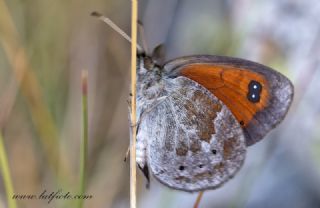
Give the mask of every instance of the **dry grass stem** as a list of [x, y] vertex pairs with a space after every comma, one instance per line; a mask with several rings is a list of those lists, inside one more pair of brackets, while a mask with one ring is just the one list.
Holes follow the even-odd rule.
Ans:
[[196, 208], [198, 208], [202, 198], [204, 192], [202, 191], [201, 190], [198, 194], [196, 201], [193, 207]]
[[136, 192], [136, 71], [137, 61], [136, 57], [137, 53], [137, 15], [138, 11], [137, 4], [137, 0], [132, 0], [132, 6], [131, 29], [132, 40], [131, 45], [131, 87], [132, 95], [131, 106], [132, 112], [131, 116], [132, 128], [132, 134], [130, 144], [131, 144], [130, 157], [130, 207], [132, 208], [136, 208], [136, 197], [137, 199]]

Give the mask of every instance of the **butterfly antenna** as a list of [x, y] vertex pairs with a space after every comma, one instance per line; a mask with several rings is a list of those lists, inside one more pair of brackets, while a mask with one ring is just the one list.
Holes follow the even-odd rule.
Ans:
[[[132, 41], [131, 42], [131, 37], [129, 36], [120, 28], [112, 21], [110, 19], [95, 11], [91, 13], [91, 16], [97, 17], [99, 19], [104, 22], [108, 25], [118, 33], [124, 38], [131, 43]], [[137, 44], [137, 49], [139, 52], [143, 52], [144, 51], [142, 47], [141, 46]]]
[[144, 27], [141, 21], [139, 19], [138, 21], [138, 26], [140, 33], [141, 40], [142, 42], [142, 46], [144, 50], [146, 53], [147, 54], [149, 54], [148, 45], [146, 39], [146, 37]]

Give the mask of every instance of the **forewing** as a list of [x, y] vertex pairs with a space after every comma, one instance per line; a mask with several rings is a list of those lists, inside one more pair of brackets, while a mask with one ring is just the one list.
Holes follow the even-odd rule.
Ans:
[[291, 104], [293, 97], [293, 85], [286, 77], [270, 68], [253, 62], [236, 58], [217, 56], [192, 56], [180, 58], [169, 62], [163, 67], [168, 77], [184, 76], [189, 78], [202, 85], [222, 101], [231, 111], [243, 128], [246, 136], [246, 141], [247, 145], [251, 145], [259, 141], [272, 129], [283, 120]]
[[162, 102], [152, 109], [142, 121], [138, 136], [140, 138], [144, 138], [148, 141], [147, 154], [147, 160], [151, 172], [159, 181], [168, 186], [177, 189], [188, 191], [196, 191], [217, 188], [233, 176], [243, 164], [246, 150], [245, 139], [241, 127], [226, 106], [207, 90], [195, 82], [185, 77], [178, 77], [178, 78], [166, 80], [166, 89], [168, 92], [168, 97]]

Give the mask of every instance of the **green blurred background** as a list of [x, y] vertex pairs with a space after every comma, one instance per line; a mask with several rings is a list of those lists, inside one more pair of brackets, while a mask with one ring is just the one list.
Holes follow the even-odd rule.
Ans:
[[[81, 132], [81, 70], [89, 70], [89, 130], [87, 192], [94, 198], [84, 201], [84, 207], [129, 207], [129, 163], [124, 163], [123, 159], [129, 143], [127, 102], [130, 84], [130, 44], [107, 26], [89, 15], [93, 11], [99, 11], [111, 19], [126, 32], [130, 34], [130, 20], [131, 2], [127, 0], [64, 1], [60, 0], [0, 0], [0, 125], [13, 183], [14, 194], [40, 194], [44, 190], [76, 193], [78, 185]], [[140, 0], [139, 5], [139, 18], [144, 24], [149, 50], [164, 42], [167, 50], [166, 61], [183, 55], [200, 54], [214, 54], [240, 57], [262, 63], [276, 69], [290, 78], [295, 86], [295, 96], [293, 105], [287, 117], [282, 124], [262, 141], [248, 149], [247, 158], [243, 168], [234, 178], [219, 189], [205, 192], [200, 207], [286, 207], [320, 207], [320, 142], [319, 138], [320, 108], [319, 92], [320, 88], [319, 60], [320, 54], [320, 2], [316, 0], [168, 0]], [[150, 191], [146, 189], [143, 175], [138, 172], [138, 207], [192, 207], [197, 195], [171, 190], [152, 179]], [[17, 207], [75, 207], [73, 200], [54, 200], [49, 204], [44, 200], [16, 200]], [[0, 207], [7, 207], [5, 184], [0, 179]]]

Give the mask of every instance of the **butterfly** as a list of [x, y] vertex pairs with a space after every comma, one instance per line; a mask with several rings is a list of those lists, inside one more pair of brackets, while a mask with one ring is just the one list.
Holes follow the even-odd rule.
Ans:
[[159, 45], [150, 56], [142, 52], [137, 55], [137, 119], [138, 123], [137, 132], [136, 162], [149, 181], [149, 173], [163, 184], [171, 188], [191, 192], [218, 188], [236, 174], [244, 163], [247, 147], [261, 140], [267, 133], [278, 125], [284, 118], [292, 102], [294, 91], [292, 83], [282, 74], [266, 66], [250, 61], [242, 59], [222, 56], [200, 55], [181, 57], [162, 64], [161, 57], [163, 46]]
[[[223, 56], [199, 55], [182, 57], [163, 63], [164, 46], [159, 44], [151, 54], [145, 52], [142, 47], [138, 46], [137, 60], [136, 111], [137, 116], [136, 153], [136, 162], [148, 180], [150, 174], [163, 184], [171, 188], [191, 192], [218, 188], [235, 175], [244, 163], [247, 147], [252, 145], [264, 138], [267, 133], [273, 129], [284, 119], [293, 100], [294, 88], [290, 80], [278, 72], [266, 66], [247, 60]], [[126, 34], [109, 19], [96, 12], [91, 13], [109, 25], [127, 40], [131, 41], [130, 37]]]

